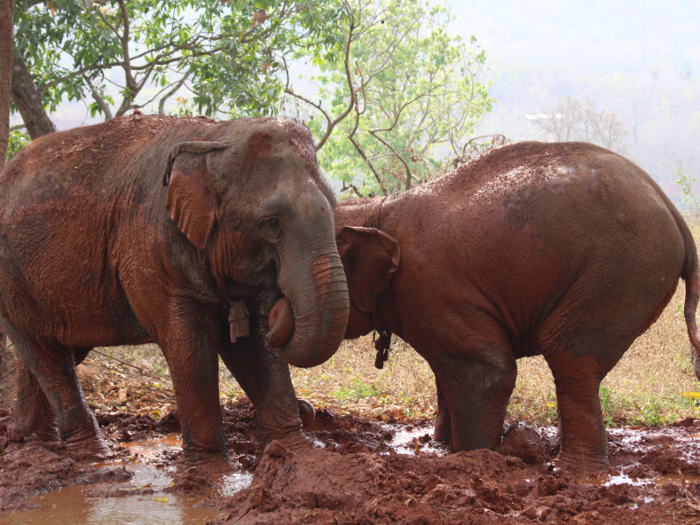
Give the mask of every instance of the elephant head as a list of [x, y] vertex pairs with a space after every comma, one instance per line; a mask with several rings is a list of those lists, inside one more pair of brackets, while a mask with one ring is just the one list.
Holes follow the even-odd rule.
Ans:
[[349, 310], [346, 280], [334, 240], [334, 197], [318, 169], [311, 135], [305, 127], [285, 119], [247, 119], [218, 123], [205, 129], [200, 140], [179, 142], [170, 151], [166, 178], [168, 214], [194, 247], [204, 253], [214, 279], [229, 301], [256, 298], [265, 312], [272, 308], [269, 346], [277, 349], [281, 357], [292, 365], [307, 367], [319, 365], [333, 355], [343, 338]]
[[390, 288], [391, 282], [400, 265], [401, 253], [397, 240], [377, 228], [344, 226], [337, 232], [336, 239], [339, 252], [346, 274], [350, 299], [350, 314], [345, 338], [352, 339], [367, 334], [374, 328], [372, 314], [378, 296]]

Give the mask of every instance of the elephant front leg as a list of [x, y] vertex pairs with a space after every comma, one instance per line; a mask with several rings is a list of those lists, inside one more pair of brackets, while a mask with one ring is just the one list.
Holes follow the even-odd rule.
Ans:
[[169, 327], [167, 338], [158, 340], [170, 368], [182, 433], [184, 458], [187, 463], [193, 465], [200, 465], [212, 472], [226, 472], [232, 469], [228, 456], [219, 400], [218, 367], [219, 323], [214, 311], [207, 315], [192, 309], [183, 308], [184, 312], [172, 314], [172, 318], [179, 321]]
[[281, 360], [276, 353], [266, 347], [263, 336], [259, 332], [259, 325], [255, 315], [251, 315], [251, 332], [249, 336], [238, 339], [237, 343], [224, 345], [221, 354], [222, 359], [253, 404], [257, 411], [256, 434], [261, 450], [272, 440], [280, 440], [288, 446], [295, 447], [308, 445], [308, 441], [301, 432], [302, 424], [299, 407], [291, 380], [288, 365]]

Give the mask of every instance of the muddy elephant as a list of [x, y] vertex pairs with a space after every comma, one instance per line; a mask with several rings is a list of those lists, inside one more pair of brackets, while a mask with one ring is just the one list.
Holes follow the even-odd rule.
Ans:
[[[274, 438], [293, 443], [302, 441], [301, 422], [286, 362], [307, 367], [321, 363], [335, 352], [345, 333], [349, 304], [345, 277], [335, 244], [333, 220], [334, 197], [318, 170], [311, 134], [306, 128], [286, 119], [242, 119], [223, 123], [204, 118], [176, 118], [136, 115], [92, 126], [51, 134], [31, 143], [6, 166], [0, 177], [0, 320], [20, 357], [16, 431], [55, 438], [56, 433], [70, 449], [102, 453], [106, 451], [93, 415], [87, 407], [76, 376], [76, 367], [93, 347], [158, 342], [169, 364], [182, 426], [184, 455], [190, 462], [221, 466], [228, 459], [218, 393], [218, 353], [258, 409], [258, 436], [263, 443]], [[264, 340], [269, 328], [278, 356]], [[268, 316], [285, 321], [282, 327], [268, 325]]]
[[561, 442], [559, 461], [563, 466], [590, 471], [608, 467], [607, 442], [598, 395], [600, 383], [635, 339], [654, 323], [673, 296], [680, 276], [686, 281], [685, 317], [695, 359], [700, 345], [694, 320], [700, 287], [696, 249], [692, 235], [680, 214], [654, 181], [637, 166], [617, 154], [586, 143], [548, 144], [528, 142], [501, 147], [430, 183], [386, 198], [342, 200], [336, 211], [337, 244], [347, 275], [351, 309], [346, 338], [355, 338], [376, 329], [386, 341], [391, 332], [401, 337], [426, 359], [436, 376], [439, 409], [434, 438], [450, 444], [455, 451], [498, 447], [508, 401], [516, 382], [517, 358], [543, 354], [556, 382]]

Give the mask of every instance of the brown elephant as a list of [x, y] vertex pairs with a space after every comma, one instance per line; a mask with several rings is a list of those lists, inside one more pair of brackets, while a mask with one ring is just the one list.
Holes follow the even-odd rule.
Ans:
[[107, 450], [83, 397], [76, 375], [76, 367], [93, 347], [158, 342], [170, 366], [182, 428], [185, 457], [192, 463], [208, 463], [213, 468], [228, 460], [218, 393], [218, 353], [258, 409], [258, 437], [263, 444], [274, 438], [293, 444], [302, 442], [301, 423], [287, 365], [264, 343], [270, 309], [274, 318], [291, 319], [282, 330], [272, 325], [273, 344], [283, 359], [298, 366], [313, 366], [329, 358], [343, 339], [349, 308], [346, 281], [335, 243], [333, 221], [334, 197], [318, 170], [312, 138], [307, 129], [286, 119], [244, 119], [221, 123], [204, 118], [174, 118], [136, 115], [92, 126], [51, 134], [31, 143], [6, 166], [0, 177], [0, 320], [23, 362], [19, 372], [16, 431], [48, 437], [58, 436], [72, 449], [102, 453]]
[[694, 320], [700, 285], [695, 242], [683, 218], [654, 181], [637, 166], [615, 153], [584, 143], [549, 144], [526, 142], [499, 148], [435, 181], [387, 198], [343, 200], [336, 210], [336, 238], [348, 281], [351, 309], [346, 338], [355, 338], [376, 329], [382, 335], [398, 334], [426, 359], [436, 376], [439, 410], [434, 438], [452, 445], [454, 451], [498, 447], [508, 401], [515, 385], [518, 358], [543, 354], [555, 378], [561, 437], [560, 464], [589, 471], [608, 467], [606, 435], [598, 395], [600, 382], [635, 340], [657, 319], [674, 294], [680, 276], [686, 281], [685, 317], [695, 359], [700, 345]]

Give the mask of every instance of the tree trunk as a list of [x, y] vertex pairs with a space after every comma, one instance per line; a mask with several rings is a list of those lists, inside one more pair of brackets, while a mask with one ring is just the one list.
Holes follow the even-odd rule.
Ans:
[[13, 16], [14, 0], [0, 0], [0, 171], [5, 163], [9, 140], [9, 125], [12, 73], [13, 41]]
[[45, 110], [42, 100], [42, 96], [37, 90], [33, 80], [26, 65], [22, 59], [15, 57], [13, 61], [12, 90], [12, 100], [22, 116], [23, 121], [31, 138], [34, 139], [52, 132], [57, 131]]

